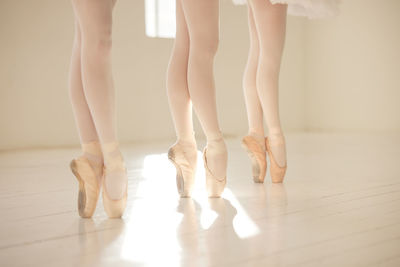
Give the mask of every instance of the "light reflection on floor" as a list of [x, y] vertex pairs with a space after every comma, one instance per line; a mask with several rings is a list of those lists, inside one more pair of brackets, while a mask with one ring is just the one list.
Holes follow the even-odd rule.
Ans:
[[[176, 267], [180, 261], [180, 253], [182, 249], [177, 238], [177, 233], [180, 227], [190, 231], [194, 231], [210, 229], [216, 221], [219, 216], [232, 216], [233, 220], [229, 222], [224, 221], [224, 225], [218, 227], [228, 227], [233, 226], [234, 231], [239, 238], [243, 239], [257, 235], [259, 231], [257, 226], [248, 215], [232, 191], [227, 187], [221, 197], [233, 207], [232, 214], [227, 215], [220, 212], [225, 209], [225, 202], [221, 200], [208, 198], [205, 189], [205, 174], [201, 154], [199, 150], [195, 187], [192, 198], [179, 198], [175, 182], [175, 167], [167, 159], [167, 153], [148, 155], [144, 157], [142, 173], [143, 178], [139, 183], [136, 193], [138, 197], [128, 211], [130, 218], [126, 225], [121, 252], [121, 258], [133, 262], [144, 262], [154, 264], [172, 264]], [[195, 227], [181, 224], [184, 217], [188, 217], [186, 221], [193, 223]], [[153, 251], [164, 251], [155, 257]], [[187, 208], [179, 211], [179, 205], [183, 205]]]
[[230, 201], [231, 205], [236, 209], [237, 213], [237, 214], [234, 218], [233, 222], [233, 226], [236, 233], [242, 239], [250, 237], [257, 235], [260, 231], [256, 224], [253, 222], [232, 192], [229, 188], [226, 188], [224, 192], [222, 197], [225, 198]]

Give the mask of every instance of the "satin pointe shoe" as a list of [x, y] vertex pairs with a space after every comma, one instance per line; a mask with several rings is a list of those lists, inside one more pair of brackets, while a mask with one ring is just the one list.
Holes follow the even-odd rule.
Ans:
[[[95, 211], [97, 203], [99, 197], [100, 185], [97, 179], [95, 171], [87, 158], [83, 157], [79, 157], [79, 158], [71, 160], [70, 167], [72, 171], [79, 183], [78, 205], [78, 209], [79, 215], [83, 218], [90, 218]], [[100, 167], [98, 168], [103, 168], [102, 164]]]
[[226, 183], [226, 176], [222, 178], [218, 178], [213, 175], [211, 171], [208, 167], [207, 160], [207, 147], [206, 147], [203, 152], [203, 159], [206, 177], [206, 188], [208, 195], [208, 197], [213, 198], [219, 198], [224, 190]]
[[[283, 182], [287, 167], [287, 162], [284, 167], [283, 165], [282, 167], [278, 165], [272, 153], [268, 138], [266, 138], [266, 148], [268, 155], [268, 156], [270, 159], [270, 169], [271, 179], [273, 183], [281, 183]], [[284, 140], [282, 138], [282, 144], [284, 144]]]
[[252, 164], [253, 181], [256, 183], [263, 183], [266, 175], [267, 165], [266, 156], [266, 152], [262, 146], [256, 141], [254, 137], [250, 136], [245, 136], [242, 140], [242, 146], [247, 152], [251, 160]]
[[[187, 197], [191, 197], [194, 188], [195, 180], [196, 169], [196, 165], [191, 165], [184, 151], [183, 144], [177, 143], [168, 149], [168, 158], [174, 165], [176, 169], [176, 183], [178, 192], [180, 196], [184, 198]], [[197, 156], [197, 151], [195, 147], [194, 148], [196, 151]]]
[[115, 176], [121, 175], [126, 177], [127, 175], [125, 166], [121, 166], [117, 165], [118, 166], [114, 166], [110, 169], [105, 168], [104, 171], [103, 188], [102, 193], [104, 209], [107, 214], [109, 218], [121, 218], [125, 210], [127, 202], [127, 180], [124, 191], [125, 190], [122, 197], [118, 199], [114, 199], [110, 197], [107, 191], [106, 182], [107, 178], [111, 179]]

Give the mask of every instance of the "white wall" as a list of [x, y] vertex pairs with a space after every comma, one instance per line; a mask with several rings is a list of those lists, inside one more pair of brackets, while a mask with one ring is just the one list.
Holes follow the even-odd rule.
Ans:
[[[281, 73], [281, 94], [280, 99], [282, 122], [287, 131], [315, 130], [400, 131], [399, 107], [398, 100], [400, 96], [399, 65], [399, 0], [374, 1], [366, 0], [343, 0], [342, 14], [334, 20], [308, 22], [304, 19], [289, 17], [287, 39]], [[0, 149], [23, 147], [40, 147], [78, 144], [78, 140], [67, 92], [67, 77], [73, 30], [73, 15], [69, 1], [31, 0], [1, 0], [0, 5], [0, 33], [1, 39], [0, 60]], [[144, 36], [144, 1], [119, 0], [115, 9], [113, 62], [117, 92], [119, 133], [122, 142], [161, 139], [173, 139], [174, 133], [165, 93], [165, 73], [173, 41], [168, 39], [151, 39]], [[235, 7], [228, 1], [221, 1], [221, 40], [216, 62], [216, 78], [219, 114], [223, 130], [229, 136], [241, 136], [247, 131], [247, 122], [241, 86], [241, 78], [247, 55], [248, 43], [248, 32], [246, 22], [246, 6]], [[196, 121], [196, 133], [202, 133]]]
[[380, 1], [368, 0], [342, 0], [341, 14], [337, 19], [322, 21], [309, 21], [306, 26], [306, 55], [307, 61], [306, 90], [306, 126], [308, 130], [339, 131], [400, 132], [400, 0], [384, 0]]

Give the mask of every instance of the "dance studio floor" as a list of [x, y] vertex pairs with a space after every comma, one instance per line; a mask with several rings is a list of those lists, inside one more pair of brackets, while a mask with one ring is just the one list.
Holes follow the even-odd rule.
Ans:
[[289, 167], [285, 184], [271, 184], [268, 176], [264, 184], [254, 184], [251, 177], [250, 162], [240, 145], [240, 139], [228, 140], [229, 164], [227, 187], [221, 199], [206, 199], [204, 184], [204, 174], [200, 156], [195, 196], [191, 199], [181, 199], [177, 197], [174, 166], [168, 162], [166, 153], [169, 143], [128, 145], [123, 147], [129, 171], [129, 193], [127, 210], [123, 219], [107, 219], [100, 201], [93, 219], [80, 219], [76, 211], [77, 183], [68, 168], [69, 160], [80, 153], [78, 149], [59, 149], [0, 152], [0, 266], [164, 266], [193, 266], [197, 267], [210, 266], [400, 266], [400, 135], [363, 135], [291, 134], [287, 137]]

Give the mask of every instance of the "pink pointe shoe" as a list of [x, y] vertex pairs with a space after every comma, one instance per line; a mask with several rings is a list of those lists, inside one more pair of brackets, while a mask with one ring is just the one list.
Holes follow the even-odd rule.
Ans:
[[267, 169], [266, 152], [262, 146], [255, 140], [255, 138], [249, 135], [250, 136], [245, 136], [242, 140], [242, 146], [247, 152], [251, 160], [252, 164], [253, 181], [256, 183], [263, 183], [265, 178]]
[[207, 154], [206, 156], [207, 151], [207, 147], [206, 147], [203, 152], [203, 158], [204, 166], [206, 174], [206, 187], [208, 195], [208, 197], [213, 198], [219, 198], [224, 190], [226, 183], [226, 176], [222, 178], [218, 178], [214, 176], [208, 166], [207, 161]]
[[[189, 161], [186, 155], [183, 146], [179, 143], [177, 143], [168, 149], [168, 158], [174, 165], [176, 169], [176, 182], [177, 188], [179, 195], [183, 198], [187, 197], [191, 197], [194, 188], [196, 169], [196, 165], [192, 166]], [[196, 153], [197, 156], [197, 150]]]
[[266, 148], [268, 155], [270, 159], [270, 169], [271, 179], [273, 183], [281, 183], [283, 182], [287, 167], [287, 163], [286, 162], [284, 167], [283, 165], [282, 167], [278, 165], [272, 153], [269, 142], [268, 138], [265, 139], [266, 144]]
[[[97, 179], [95, 171], [87, 158], [83, 157], [79, 157], [79, 158], [71, 160], [70, 167], [72, 171], [79, 183], [78, 208], [79, 215], [83, 218], [91, 218], [96, 208], [97, 203], [99, 196], [100, 186]], [[103, 168], [100, 165], [99, 168]]]
[[[102, 194], [103, 198], [103, 203], [105, 211], [107, 214], [109, 218], [121, 218], [125, 210], [127, 202], [127, 185], [126, 183], [125, 190], [122, 197], [118, 199], [114, 199], [110, 197], [107, 191], [106, 184], [105, 185], [108, 172], [108, 171], [105, 167], [104, 171], [103, 188]], [[118, 174], [126, 176], [126, 168], [124, 167], [116, 167], [109, 171], [113, 174]]]

